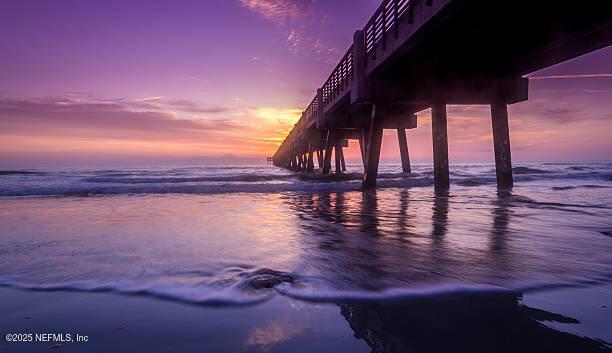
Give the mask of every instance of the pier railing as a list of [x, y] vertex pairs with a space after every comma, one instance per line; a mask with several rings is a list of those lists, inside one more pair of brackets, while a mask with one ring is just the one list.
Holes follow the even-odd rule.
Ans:
[[[376, 52], [379, 46], [384, 50], [386, 46], [387, 34], [393, 32], [394, 37], [398, 36], [400, 20], [412, 23], [412, 12], [415, 4], [422, 0], [384, 0], [367, 23], [363, 29], [365, 40], [366, 55], [376, 58]], [[337, 98], [349, 90], [355, 77], [355, 69], [354, 46], [352, 44], [306, 109], [292, 131], [299, 131], [304, 127], [309, 127], [324, 112], [326, 107], [335, 102]], [[290, 134], [283, 143], [282, 147], [289, 137], [294, 134]], [[423, 0], [428, 2], [432, 0]]]
[[366, 45], [366, 52], [369, 54], [376, 51], [375, 50], [379, 44], [384, 50], [386, 46], [386, 34], [392, 30], [397, 39], [400, 19], [406, 14], [409, 14], [408, 21], [411, 21], [412, 9], [416, 0], [385, 0], [367, 23], [364, 29]]
[[311, 121], [316, 118], [319, 112], [319, 105], [318, 98], [316, 95], [314, 98], [307, 108], [304, 112], [301, 120], [304, 120], [306, 125], [309, 125]]
[[354, 65], [353, 46], [351, 46], [338, 64], [322, 87], [322, 98], [324, 107], [332, 103], [336, 97], [346, 90], [350, 85], [350, 83], [354, 77]]

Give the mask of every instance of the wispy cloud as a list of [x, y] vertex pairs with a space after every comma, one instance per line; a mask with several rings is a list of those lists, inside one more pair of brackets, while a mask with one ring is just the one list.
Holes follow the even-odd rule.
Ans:
[[129, 104], [121, 102], [87, 101], [63, 97], [37, 99], [0, 99], [0, 131], [6, 134], [41, 135], [50, 136], [111, 137], [121, 139], [174, 140], [199, 139], [210, 134], [245, 128], [244, 124], [236, 121], [204, 119], [195, 120], [187, 119], [179, 119], [175, 114], [168, 112], [151, 110], [137, 111]]
[[198, 113], [211, 114], [217, 114], [227, 112], [231, 110], [230, 108], [221, 106], [212, 106], [204, 107], [199, 105], [192, 101], [188, 100], [169, 100], [164, 103], [171, 108], [186, 112]]
[[242, 5], [243, 6], [259, 14], [269, 20], [281, 24], [287, 24], [287, 22], [294, 20], [302, 20], [308, 18], [313, 15], [313, 0], [239, 0]]
[[211, 114], [218, 114], [227, 112], [231, 110], [229, 107], [215, 105], [209, 106], [203, 106], [191, 100], [183, 99], [169, 99], [165, 97], [147, 97], [133, 100], [121, 100], [115, 101], [134, 108], [154, 110], [177, 111], [190, 113]]
[[337, 62], [342, 54], [335, 46], [324, 40], [311, 35], [309, 29], [310, 25], [321, 23], [322, 16], [316, 12], [313, 0], [239, 0], [243, 6], [256, 13], [283, 29], [288, 47], [290, 52], [297, 55], [310, 53], [315, 55], [317, 59], [330, 64]]

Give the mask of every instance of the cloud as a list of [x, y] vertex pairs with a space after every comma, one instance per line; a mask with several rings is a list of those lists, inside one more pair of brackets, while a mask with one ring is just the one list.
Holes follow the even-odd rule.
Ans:
[[227, 112], [231, 110], [230, 108], [221, 106], [202, 106], [190, 100], [184, 99], [167, 99], [164, 97], [148, 97], [134, 100], [115, 100], [115, 102], [120, 102], [128, 106], [135, 108], [154, 110], [165, 110], [186, 112], [190, 113], [213, 114], [218, 114]]
[[340, 58], [342, 54], [335, 46], [324, 40], [310, 35], [309, 25], [319, 25], [323, 18], [315, 10], [313, 0], [239, 0], [242, 5], [280, 27], [284, 29], [285, 37], [290, 52], [297, 55], [308, 53], [315, 54], [316, 58], [321, 61], [330, 64], [335, 64]]
[[232, 119], [199, 118], [199, 114], [179, 114], [161, 109], [175, 107], [186, 111], [215, 113], [227, 110], [222, 107], [203, 108], [189, 100], [148, 97], [136, 100], [91, 98], [90, 93], [60, 97], [34, 98], [0, 98], [0, 163], [43, 165], [81, 163], [94, 165], [101, 160], [120, 160], [129, 156], [140, 157], [148, 156], [147, 161], [213, 156], [234, 153], [242, 158], [260, 158], [273, 154], [302, 112], [294, 109], [258, 108], [233, 109]]
[[[173, 113], [151, 110], [137, 111], [133, 110], [133, 106], [120, 101], [92, 101], [61, 97], [38, 99], [0, 99], [0, 131], [4, 134], [10, 134], [79, 137], [109, 137], [132, 140], [138, 139], [155, 140], [196, 140], [215, 133], [219, 133], [246, 128], [242, 123], [236, 121], [204, 119], [195, 120], [189, 119], [179, 119]], [[198, 110], [184, 101], [174, 101], [175, 105], [184, 105], [185, 109]], [[151, 98], [142, 103], [159, 100]]]
[[305, 52], [315, 53], [318, 57], [323, 59], [323, 62], [330, 64], [337, 64], [341, 57], [340, 51], [334, 46], [320, 39], [305, 34], [305, 32], [294, 29], [289, 31], [286, 41], [289, 45], [289, 51], [294, 54], [301, 54]]
[[310, 0], [239, 0], [242, 5], [250, 10], [255, 12], [267, 19], [276, 23], [285, 24], [289, 21], [297, 19], [303, 19], [309, 17], [313, 14], [313, 5], [314, 1]]
[[202, 107], [192, 101], [188, 100], [170, 100], [165, 102], [168, 107], [176, 109], [181, 111], [188, 112], [196, 113], [213, 114], [217, 114], [227, 112], [230, 110], [229, 108], [220, 106]]

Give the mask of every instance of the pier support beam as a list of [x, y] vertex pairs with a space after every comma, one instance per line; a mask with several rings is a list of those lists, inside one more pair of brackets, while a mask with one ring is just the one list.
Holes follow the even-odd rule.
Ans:
[[513, 179], [510, 142], [508, 122], [508, 111], [506, 103], [493, 103], [491, 107], [494, 146], [497, 182], [498, 188], [509, 188], [513, 187]]
[[359, 138], [359, 143], [362, 160], [362, 161], [364, 168], [364, 174], [366, 169], [367, 161], [366, 156], [367, 158], [366, 143], [368, 134], [366, 129], [362, 129]]
[[303, 149], [302, 156], [303, 161], [302, 163], [304, 172], [305, 171], [307, 171], [308, 167], [308, 155], [307, 150], [308, 152], [308, 146], [306, 145]]
[[301, 158], [299, 152], [296, 152], [295, 158], [296, 160], [296, 169], [298, 172], [301, 168]]
[[432, 114], [432, 127], [433, 147], [434, 169], [434, 178], [435, 188], [441, 190], [449, 188], [450, 184], [449, 173], [448, 150], [447, 123], [446, 103], [434, 103], [431, 108]]
[[292, 166], [294, 170], [297, 170], [299, 168], [298, 163], [298, 159], [296, 154], [294, 152], [294, 155], [292, 157], [292, 162], [293, 166]]
[[334, 146], [335, 150], [335, 168], [336, 174], [342, 174], [343, 170], [342, 169], [342, 160], [343, 156], [342, 149], [342, 141], [340, 138], [336, 138]]
[[298, 161], [297, 166], [297, 167], [300, 172], [303, 168], [303, 160], [302, 153], [302, 149], [301, 147], [298, 149], [297, 156]]
[[330, 129], [331, 130], [328, 130], [325, 150], [324, 157], [323, 170], [323, 174], [329, 174], [331, 171], [331, 159], [334, 145], [335, 141], [335, 135], [336, 135], [334, 130]]
[[311, 173], [314, 169], [314, 147], [312, 142], [309, 142], [308, 145], [308, 155], [307, 168], [307, 172]]
[[377, 175], [380, 158], [380, 154], [383, 134], [383, 119], [376, 116], [376, 105], [372, 105], [372, 112], [368, 132], [366, 148], [366, 162], [364, 170], [363, 182], [362, 187], [365, 189], [372, 189], [376, 187]]
[[397, 130], [398, 140], [399, 144], [399, 148], [401, 157], [403, 173], [411, 173], [411, 167], [408, 147], [406, 133], [405, 129], [401, 128]]

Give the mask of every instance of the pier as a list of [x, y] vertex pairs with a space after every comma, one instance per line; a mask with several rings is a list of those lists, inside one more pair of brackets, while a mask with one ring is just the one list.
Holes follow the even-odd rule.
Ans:
[[489, 105], [490, 109], [498, 188], [511, 188], [513, 183], [508, 106], [528, 99], [529, 81], [525, 75], [599, 49], [612, 45], [612, 1], [597, 1], [586, 4], [553, 1], [427, 0], [384, 0], [364, 28], [355, 32], [352, 43], [336, 67], [316, 93], [311, 102], [272, 158], [273, 165], [301, 172], [332, 173], [332, 154], [335, 174], [346, 171], [343, 148], [348, 146], [348, 140], [358, 140], [364, 165], [363, 188], [375, 188], [384, 128], [397, 130], [403, 171], [409, 173], [411, 169], [406, 129], [417, 129], [417, 113], [431, 108], [435, 189], [446, 189], [450, 186], [447, 126], [447, 105]]

